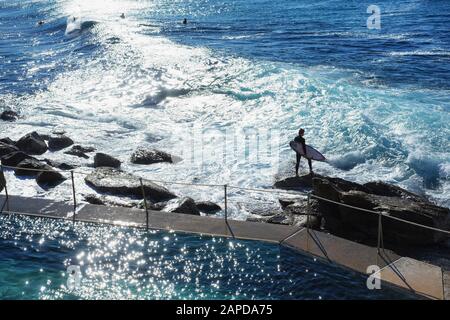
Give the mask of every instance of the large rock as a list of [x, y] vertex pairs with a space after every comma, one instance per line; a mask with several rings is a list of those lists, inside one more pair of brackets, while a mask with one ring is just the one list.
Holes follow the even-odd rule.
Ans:
[[[85, 182], [90, 186], [97, 190], [97, 191], [109, 193], [115, 195], [122, 195], [134, 197], [143, 198], [140, 182], [138, 177], [120, 170], [112, 168], [100, 167], [95, 170], [87, 176], [85, 178]], [[165, 188], [150, 181], [143, 179], [144, 190], [147, 198], [148, 198], [155, 202], [173, 199], [177, 197], [175, 195]]]
[[95, 168], [100, 167], [106, 167], [119, 168], [121, 165], [121, 161], [109, 155], [102, 153], [97, 153], [94, 157], [94, 166]]
[[305, 175], [297, 177], [289, 177], [275, 182], [274, 187], [274, 188], [287, 190], [302, 191], [308, 191], [312, 189], [312, 181], [313, 177], [322, 177], [322, 176], [316, 174], [313, 176], [309, 175]]
[[59, 135], [54, 134], [56, 135], [51, 135], [48, 140], [48, 146], [50, 150], [55, 151], [61, 150], [70, 146], [74, 144], [74, 141], [70, 138], [62, 134], [57, 134]]
[[132, 154], [131, 158], [131, 162], [135, 164], [152, 164], [162, 162], [167, 162], [171, 163], [173, 162], [172, 157], [172, 155], [162, 151], [154, 149], [149, 149], [139, 148]]
[[5, 110], [7, 111], [3, 111], [0, 115], [0, 119], [4, 121], [8, 121], [12, 122], [17, 120], [19, 118], [19, 114], [17, 112], [10, 110]]
[[[341, 179], [325, 179], [315, 178], [313, 182], [315, 195], [341, 203], [381, 213], [385, 215], [399, 218], [424, 225], [446, 230], [450, 230], [450, 210], [435, 205], [409, 192], [398, 187], [388, 188], [384, 191], [375, 188], [370, 184], [363, 186], [349, 182], [345, 182]], [[378, 222], [378, 214], [370, 213], [321, 200], [319, 200], [319, 210], [324, 219], [324, 227], [331, 232], [351, 239], [356, 233], [359, 238], [361, 234], [371, 241], [377, 240]], [[440, 242], [448, 237], [445, 234], [391, 219], [383, 216], [382, 221], [384, 241], [398, 245], [419, 244], [431, 244]], [[370, 193], [371, 188], [377, 192], [392, 195], [388, 196]]]
[[19, 151], [19, 149], [13, 145], [8, 144], [0, 142], [0, 158], [13, 152]]
[[196, 205], [199, 210], [199, 211], [210, 214], [216, 213], [222, 210], [222, 209], [220, 206], [213, 202], [209, 201], [198, 201], [200, 202], [196, 202]]
[[26, 159], [36, 159], [32, 157], [21, 151], [17, 151], [8, 154], [2, 157], [1, 158], [1, 163], [5, 166], [9, 166], [13, 167], [17, 166], [20, 162]]
[[164, 209], [164, 211], [170, 212], [187, 214], [194, 215], [200, 215], [200, 212], [196, 205], [195, 201], [191, 198], [187, 197], [183, 197], [185, 198], [177, 199], [173, 200], [168, 202], [168, 203]]
[[17, 165], [18, 169], [15, 169], [15, 175], [18, 176], [34, 176], [38, 174], [44, 170], [52, 170], [52, 168], [48, 165], [37, 160], [38, 159], [29, 158], [22, 161]]
[[66, 180], [66, 179], [61, 173], [51, 170], [53, 171], [48, 171], [40, 172], [36, 177], [36, 181], [41, 187], [45, 188], [54, 187]]
[[18, 148], [22, 151], [28, 154], [36, 155], [40, 155], [46, 152], [48, 149], [47, 145], [43, 138], [36, 132], [32, 132], [24, 136], [17, 141], [15, 145]]

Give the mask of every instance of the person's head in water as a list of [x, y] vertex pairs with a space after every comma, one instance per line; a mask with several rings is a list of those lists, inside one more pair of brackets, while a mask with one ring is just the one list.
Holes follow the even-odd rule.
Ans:
[[187, 24], [187, 19], [185, 17], [183, 20], [183, 24]]
[[120, 17], [123, 19], [125, 18], [125, 14], [123, 12]]
[[45, 22], [42, 20], [38, 22], [38, 26], [42, 26]]
[[298, 136], [303, 136], [305, 132], [306, 131], [302, 128], [301, 128], [298, 133], [300, 135]]

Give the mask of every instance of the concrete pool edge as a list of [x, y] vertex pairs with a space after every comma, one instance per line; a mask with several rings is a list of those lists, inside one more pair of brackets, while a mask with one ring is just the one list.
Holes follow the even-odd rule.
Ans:
[[[274, 243], [279, 243], [284, 240], [282, 244], [303, 253], [311, 255], [348, 269], [367, 275], [367, 267], [375, 265], [382, 269], [373, 275], [379, 276], [383, 282], [423, 297], [439, 300], [448, 300], [450, 293], [450, 275], [437, 266], [406, 257], [401, 257], [388, 249], [378, 253], [376, 248], [364, 245], [322, 232], [313, 230], [302, 229], [292, 226], [253, 222], [230, 220], [226, 221], [222, 218], [162, 212], [156, 211], [149, 211], [149, 229], [153, 229], [233, 238], [245, 240], [253, 240]], [[108, 207], [99, 205], [83, 204], [77, 208], [75, 220], [79, 222], [98, 223], [143, 228], [146, 229], [146, 215], [144, 210], [132, 208], [114, 207]], [[5, 213], [57, 219], [73, 220], [73, 205], [40, 198], [29, 198], [17, 196], [9, 196], [9, 209]], [[0, 195], [0, 203], [4, 202], [6, 198]]]

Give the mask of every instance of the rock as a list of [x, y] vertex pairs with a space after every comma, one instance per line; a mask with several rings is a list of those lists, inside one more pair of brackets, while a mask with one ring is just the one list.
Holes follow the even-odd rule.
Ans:
[[95, 168], [100, 167], [106, 167], [119, 168], [121, 165], [121, 161], [109, 155], [102, 153], [97, 153], [94, 157], [94, 166]]
[[28, 154], [36, 155], [40, 155], [46, 152], [48, 149], [47, 145], [40, 135], [36, 132], [32, 132], [24, 136], [17, 141], [15, 145], [20, 150]]
[[6, 138], [2, 138], [1, 137], [0, 142], [7, 145], [11, 145], [14, 146], [16, 142], [9, 138], [10, 137], [4, 137]]
[[84, 196], [84, 201], [88, 202], [89, 204], [98, 205], [106, 205], [103, 199], [93, 194], [89, 194]]
[[[115, 195], [122, 195], [134, 197], [143, 198], [140, 182], [138, 177], [114, 168], [101, 167], [96, 169], [91, 173], [85, 177], [85, 181], [88, 185], [101, 192], [106, 192]], [[146, 196], [151, 200], [155, 202], [169, 200], [177, 197], [175, 195], [165, 188], [150, 181], [143, 179], [143, 183]]]
[[4, 121], [8, 121], [12, 122], [17, 120], [19, 118], [19, 114], [18, 113], [11, 110], [5, 110], [7, 111], [3, 111], [0, 115], [0, 119]]
[[275, 188], [287, 190], [304, 191], [308, 191], [312, 189], [312, 181], [313, 177], [323, 177], [315, 173], [315, 176], [307, 175], [296, 177], [289, 177], [279, 181], [275, 182], [274, 187]]
[[37, 181], [38, 185], [44, 188], [49, 187], [54, 187], [61, 183], [66, 179], [61, 173], [54, 171], [46, 171], [45, 172], [41, 172], [37, 175], [36, 180]]
[[291, 198], [280, 198], [279, 201], [280, 204], [282, 209], [285, 209], [286, 207], [295, 203], [300, 199], [298, 197], [297, 199]]
[[420, 196], [406, 190], [400, 187], [393, 185], [380, 181], [370, 182], [363, 185], [366, 189], [367, 188], [369, 193], [382, 196], [393, 197], [398, 197], [402, 198], [409, 199], [420, 202], [424, 201], [429, 202], [428, 200]]
[[4, 175], [4, 173], [1, 169], [0, 171], [0, 192], [2, 192], [6, 185], [6, 179]]
[[171, 163], [173, 162], [172, 157], [171, 155], [165, 152], [154, 149], [147, 149], [142, 148], [138, 149], [132, 154], [131, 158], [131, 162], [135, 164], [151, 164], [163, 162], [167, 162]]
[[13, 167], [17, 166], [20, 162], [26, 159], [36, 159], [28, 155], [21, 151], [15, 151], [17, 152], [13, 152], [6, 155], [1, 158], [1, 163], [5, 166], [9, 166]]
[[[335, 179], [313, 179], [314, 194], [327, 199], [361, 208], [370, 210], [424, 225], [446, 230], [450, 230], [450, 209], [437, 206], [426, 200], [422, 200], [417, 196], [394, 186], [388, 188], [384, 191], [378, 188], [380, 184], [375, 187], [372, 183], [364, 186], [340, 180], [334, 183]], [[324, 228], [335, 234], [352, 239], [354, 234], [363, 235], [374, 242], [377, 238], [378, 222], [378, 215], [319, 200], [319, 209], [324, 219]], [[406, 223], [383, 217], [382, 221], [384, 241], [389, 243], [404, 246], [413, 244], [422, 245], [437, 243], [444, 240], [448, 237], [442, 233], [411, 225]], [[377, 192], [396, 196], [387, 196], [369, 193], [371, 189]]]
[[64, 152], [64, 154], [66, 154], [70, 155], [75, 156], [86, 159], [90, 159], [88, 158], [90, 157], [83, 152], [79, 150], [72, 148], [69, 150]]
[[15, 152], [19, 151], [19, 149], [13, 145], [7, 144], [0, 142], [0, 158], [13, 152]]
[[86, 147], [79, 145], [75, 145], [70, 149], [84, 153], [90, 153], [95, 151], [97, 150], [93, 147]]
[[301, 227], [307, 227], [307, 226], [312, 229], [319, 230], [320, 230], [321, 227], [322, 217], [315, 215], [311, 215], [309, 216], [309, 220], [308, 222], [308, 217], [305, 215], [301, 216], [296, 216], [299, 217], [295, 220], [294, 225]]
[[270, 217], [267, 221], [267, 223], [277, 224], [286, 225], [292, 225], [293, 223], [293, 219], [291, 216], [284, 214], [277, 214], [274, 216]]
[[101, 205], [113, 207], [119, 207], [132, 208], [137, 206], [137, 203], [132, 203], [125, 201], [118, 201], [110, 200], [103, 196], [99, 197], [97, 195], [93, 194], [89, 194], [84, 196], [84, 200], [90, 204], [97, 205]]
[[168, 212], [179, 213], [194, 215], [200, 215], [200, 212], [196, 205], [194, 200], [193, 199], [188, 197], [184, 197], [184, 198], [172, 200], [173, 201], [169, 201], [165, 209], [164, 210]]
[[255, 202], [238, 203], [239, 208], [241, 211], [245, 211], [249, 213], [249, 214], [261, 216], [273, 216], [277, 214], [281, 214], [282, 212], [281, 208], [275, 204], [255, 201]]
[[44, 160], [49, 166], [60, 169], [61, 170], [72, 170], [76, 168], [77, 166], [72, 164], [68, 164], [63, 162], [60, 162], [49, 159], [44, 159]]
[[70, 138], [62, 134], [58, 135], [51, 135], [48, 140], [48, 146], [50, 150], [55, 151], [61, 150], [70, 146], [74, 144], [74, 141]]
[[206, 213], [211, 214], [221, 211], [222, 209], [220, 206], [213, 202], [209, 201], [200, 201], [195, 203], [199, 211], [202, 212]]
[[[166, 201], [158, 202], [155, 203], [149, 200], [147, 200], [147, 206], [149, 210], [157, 211], [161, 211], [162, 210], [166, 207], [167, 203]], [[141, 209], [145, 209], [145, 205], [143, 200], [138, 203], [137, 208]]]
[[[15, 169], [15, 175], [18, 176], [34, 176], [43, 171], [40, 170], [52, 170], [52, 168], [48, 165], [37, 160], [32, 158], [27, 158], [29, 159], [25, 159], [18, 164], [17, 165], [18, 168], [24, 168], [22, 169]], [[28, 169], [36, 169], [34, 170], [26, 170]]]

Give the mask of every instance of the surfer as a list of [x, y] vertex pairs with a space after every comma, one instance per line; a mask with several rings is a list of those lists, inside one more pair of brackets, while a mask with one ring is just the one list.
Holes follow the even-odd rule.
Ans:
[[[303, 150], [305, 155], [307, 154], [306, 151], [306, 142], [303, 136], [304, 136], [305, 131], [302, 127], [298, 132], [298, 136], [295, 137], [294, 141], [302, 145]], [[297, 151], [296, 153], [296, 164], [295, 168], [296, 172], [296, 176], [298, 176], [299, 165], [300, 165], [301, 156]], [[305, 157], [308, 161], [310, 173], [311, 177], [314, 174], [312, 168], [312, 160]]]
[[185, 25], [187, 24], [187, 20], [188, 19], [184, 18], [182, 23]]

